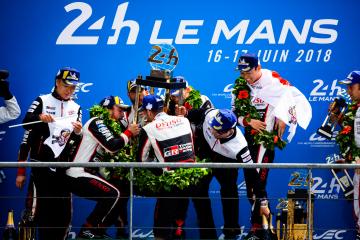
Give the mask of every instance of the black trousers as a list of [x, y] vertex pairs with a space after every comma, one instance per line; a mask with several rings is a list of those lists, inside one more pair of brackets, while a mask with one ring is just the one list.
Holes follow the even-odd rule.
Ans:
[[[247, 178], [245, 177], [247, 192], [247, 196], [251, 205], [255, 205], [251, 213], [251, 223], [254, 224], [262, 224], [262, 219], [260, 215], [259, 214], [260, 209], [260, 205], [258, 202], [254, 202], [253, 198], [254, 192], [254, 187], [255, 183], [252, 178]], [[275, 153], [273, 150], [266, 149], [264, 154], [263, 156], [259, 156], [260, 145], [249, 145], [249, 147], [250, 153], [255, 164], [256, 163], [274, 163]], [[260, 182], [263, 188], [266, 189], [267, 181], [269, 172], [269, 168], [260, 168], [259, 174], [260, 180]], [[244, 171], [246, 171], [245, 168]]]
[[[191, 194], [198, 220], [200, 231], [200, 239], [217, 239], [217, 235], [213, 218], [211, 203], [208, 193], [210, 184], [214, 176], [219, 183], [221, 188], [220, 190], [224, 223], [223, 233], [227, 237], [231, 238], [240, 233], [240, 227], [238, 223], [239, 211], [239, 202], [237, 185], [238, 169], [222, 169], [213, 169], [211, 174], [203, 178], [202, 181]], [[184, 215], [181, 219], [185, 219]], [[180, 214], [178, 214], [179, 219]]]
[[187, 212], [190, 198], [193, 202], [195, 211], [196, 211], [200, 237], [200, 239], [217, 239], [217, 234], [213, 218], [211, 203], [208, 192], [209, 190], [209, 186], [213, 176], [211, 173], [210, 175], [204, 176], [196, 186], [193, 186], [189, 192], [189, 198], [179, 199], [180, 205], [176, 211], [176, 220], [175, 224], [178, 225], [179, 223], [182, 224], [185, 222]]
[[62, 240], [66, 238], [71, 220], [71, 192], [65, 188], [67, 187], [64, 183], [64, 174], [58, 173], [53, 171], [49, 168], [32, 168], [32, 176], [36, 191], [36, 197], [35, 224], [38, 229], [38, 240], [47, 240], [51, 239], [56, 240]]
[[121, 195], [118, 201], [117, 208], [114, 213], [118, 217], [115, 217], [111, 223], [111, 219], [105, 223], [109, 226], [114, 224], [117, 229], [118, 227], [117, 232], [118, 237], [122, 236], [123, 237], [127, 234], [128, 218], [128, 204], [130, 193], [130, 184], [128, 180], [126, 179], [118, 179], [114, 178], [109, 180], [109, 182], [113, 185], [120, 191]]
[[73, 177], [67, 176], [66, 181], [70, 191], [76, 195], [85, 198], [89, 200], [96, 201], [97, 203], [92, 211], [87, 218], [87, 223], [94, 227], [105, 227], [107, 221], [113, 221], [113, 219], [117, 217], [117, 212], [118, 206], [117, 206], [120, 193], [117, 188], [101, 178], [92, 174], [86, 173], [85, 175], [77, 178]]

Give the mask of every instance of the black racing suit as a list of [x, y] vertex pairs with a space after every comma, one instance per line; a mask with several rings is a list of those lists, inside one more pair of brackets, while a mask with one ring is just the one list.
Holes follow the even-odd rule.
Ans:
[[[197, 109], [188, 111], [187, 118], [197, 126], [195, 137], [196, 152], [200, 159], [209, 158], [212, 162], [225, 163], [234, 163], [238, 162], [249, 163], [253, 162], [247, 146], [247, 143], [240, 130], [236, 126], [234, 129], [234, 134], [226, 139], [215, 139], [211, 132], [211, 128], [209, 125], [209, 120], [216, 115], [215, 109]], [[213, 174], [221, 185], [221, 197], [223, 209], [224, 223], [223, 234], [228, 238], [233, 238], [240, 233], [240, 228], [238, 223], [239, 213], [239, 204], [237, 184], [238, 173], [238, 169], [234, 168], [224, 169], [225, 168], [213, 169]], [[264, 189], [260, 182], [259, 176], [256, 169], [244, 169], [244, 173], [245, 179], [250, 180], [256, 183], [256, 195], [259, 200], [256, 205], [260, 205], [260, 201], [264, 199], [265, 195]], [[205, 215], [209, 213], [204, 212], [199, 214]], [[203, 192], [203, 194], [208, 194], [207, 192]], [[209, 185], [211, 180], [209, 179]]]
[[[23, 123], [26, 123], [40, 120], [39, 114], [50, 114], [56, 117], [66, 117], [68, 118], [50, 123], [43, 122], [23, 126], [27, 130], [31, 130], [30, 153], [30, 160], [35, 161], [44, 162], [61, 161], [67, 157], [67, 153], [68, 143], [78, 140], [80, 137], [73, 132], [71, 122], [77, 121], [81, 121], [81, 111], [80, 106], [71, 100], [62, 100], [55, 90], [53, 93], [40, 96], [33, 102], [25, 116]], [[67, 235], [69, 225], [71, 221], [71, 194], [63, 183], [64, 175], [60, 168], [40, 167], [42, 168], [32, 168], [32, 178], [36, 188], [37, 201], [35, 213], [35, 221], [38, 228], [38, 239], [42, 240], [55, 239], [65, 239]]]
[[[151, 161], [156, 160], [160, 162], [195, 162], [194, 150], [191, 127], [189, 122], [185, 117], [170, 116], [163, 112], [156, 114], [154, 121], [153, 121], [142, 128], [139, 138], [139, 148], [137, 159], [139, 161]], [[157, 199], [157, 201], [154, 216], [154, 227], [153, 231], [156, 238], [169, 239], [174, 239], [174, 235], [177, 227], [175, 224], [178, 207], [181, 206], [183, 198], [187, 198], [189, 194], [190, 188], [183, 190], [174, 188], [169, 191], [164, 191], [160, 193], [161, 197]], [[155, 159], [149, 157], [152, 150], [154, 153]], [[168, 171], [172, 169], [164, 168], [163, 171]]]
[[[107, 181], [102, 178], [87, 171], [87, 169], [80, 167], [72, 167], [66, 170], [67, 179], [66, 180], [71, 191], [72, 192], [81, 197], [96, 201], [97, 203], [94, 209], [87, 218], [87, 223], [84, 224], [84, 227], [106, 227], [113, 222], [119, 211], [118, 200], [120, 196], [120, 193], [118, 189]], [[97, 152], [106, 150], [105, 151], [113, 153], [117, 152], [129, 142], [129, 139], [132, 135], [128, 129], [116, 137], [108, 128], [103, 120], [97, 117], [94, 117], [87, 121], [83, 128], [83, 137], [81, 142], [73, 159], [73, 162], [91, 162], [96, 156]]]

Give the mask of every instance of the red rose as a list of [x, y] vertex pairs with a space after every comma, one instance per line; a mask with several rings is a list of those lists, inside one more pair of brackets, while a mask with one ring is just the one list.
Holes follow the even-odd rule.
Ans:
[[340, 133], [341, 134], [347, 135], [348, 134], [351, 132], [352, 128], [351, 126], [345, 126]]
[[192, 108], [192, 107], [187, 101], [186, 103], [185, 101], [184, 106], [187, 110], [191, 110]]
[[274, 143], [275, 145], [278, 141], [279, 137], [276, 135], [275, 134], [273, 141], [274, 139]]
[[252, 135], [256, 135], [257, 134], [257, 130], [253, 129], [251, 129], [250, 134]]
[[248, 91], [244, 90], [240, 90], [242, 91], [239, 91], [237, 98], [240, 99], [245, 99], [249, 97]]

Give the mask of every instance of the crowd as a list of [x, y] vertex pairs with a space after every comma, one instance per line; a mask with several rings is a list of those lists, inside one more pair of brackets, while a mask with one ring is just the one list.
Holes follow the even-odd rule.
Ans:
[[[275, 147], [284, 148], [283, 137], [287, 126], [289, 130], [288, 141], [294, 136], [297, 124], [306, 130], [312, 116], [311, 106], [302, 93], [274, 71], [262, 68], [257, 57], [251, 54], [243, 54], [238, 61], [239, 78], [236, 80], [232, 102], [228, 109], [217, 109], [209, 98], [190, 86], [184, 77], [175, 77], [175, 82], [186, 82], [186, 88], [182, 90], [173, 90], [169, 92], [170, 98], [169, 103], [161, 97], [148, 92], [144, 86], [138, 86], [135, 79], [127, 81], [127, 91], [131, 106], [126, 105], [119, 96], [108, 96], [99, 101], [98, 112], [92, 111], [89, 120], [82, 125], [82, 110], [72, 97], [76, 88], [80, 81], [80, 72], [73, 68], [61, 68], [55, 76], [54, 89], [51, 93], [37, 97], [30, 106], [23, 120], [25, 132], [19, 151], [19, 161], [57, 162], [55, 161], [86, 162], [104, 161], [124, 149], [136, 149], [135, 160], [139, 162], [183, 162], [192, 163], [204, 159], [216, 163], [259, 163], [259, 169], [243, 168], [251, 214], [251, 228], [245, 239], [264, 239], [262, 228], [262, 217], [269, 218], [271, 214], [266, 189], [269, 169], [261, 168], [261, 163], [273, 163], [275, 158]], [[116, 238], [127, 238], [127, 208], [129, 193], [128, 181], [109, 174], [105, 175], [102, 169], [76, 167], [66, 168], [31, 168], [29, 195], [36, 195], [35, 222], [38, 229], [38, 239], [65, 239], [68, 233], [72, 216], [71, 194], [97, 202], [95, 207], [85, 220], [78, 234], [81, 239], [99, 239], [110, 238], [105, 231], [113, 224], [117, 229]], [[214, 177], [219, 181], [224, 225], [222, 230], [226, 239], [235, 239], [241, 232], [238, 220], [240, 211], [237, 184], [239, 171], [235, 168], [219, 168], [211, 171], [194, 184], [185, 189], [174, 187], [162, 191], [158, 194], [155, 208], [153, 232], [156, 239], [186, 239], [184, 227], [189, 200], [193, 200], [201, 239], [218, 239], [212, 214], [211, 202], [208, 193], [210, 183]], [[343, 83], [349, 85], [348, 92], [354, 101], [359, 101], [360, 72], [354, 70]], [[0, 79], [0, 95], [8, 102], [7, 115], [17, 118], [16, 108], [9, 104], [17, 102], [10, 92], [6, 81]], [[25, 169], [19, 167], [15, 185], [21, 189], [26, 182]], [[359, 111], [356, 115], [354, 134], [355, 142], [360, 146], [358, 124]], [[174, 170], [167, 168], [153, 170], [158, 175]], [[358, 217], [360, 211], [356, 201], [355, 208]], [[272, 138], [270, 142], [263, 140], [263, 136]], [[244, 135], [240, 128], [244, 128]]]

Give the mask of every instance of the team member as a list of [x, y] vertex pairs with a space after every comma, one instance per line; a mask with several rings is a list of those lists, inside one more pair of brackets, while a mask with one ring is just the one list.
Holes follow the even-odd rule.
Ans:
[[[127, 118], [129, 122], [129, 123], [133, 123], [135, 112], [136, 91], [137, 86], [136, 81], [136, 79], [132, 79], [127, 82], [127, 88], [128, 96], [132, 104], [131, 108], [127, 111]], [[147, 90], [146, 92], [145, 88], [141, 87], [140, 90], [139, 94], [138, 117], [138, 121], [137, 121], [142, 127], [145, 123], [145, 118], [143, 113], [141, 109], [139, 108], [141, 107], [144, 96], [148, 95]]]
[[[213, 162], [228, 163], [233, 163], [238, 162], [249, 163], [253, 162], [245, 139], [241, 132], [236, 126], [237, 121], [236, 117], [230, 110], [224, 109], [197, 109], [186, 111], [185, 107], [180, 107], [177, 111], [178, 114], [185, 115], [193, 123], [199, 127], [196, 130], [197, 139], [199, 148], [198, 155], [201, 159], [208, 158]], [[226, 238], [236, 238], [236, 235], [240, 234], [240, 228], [238, 223], [239, 211], [239, 203], [237, 185], [238, 169], [234, 168], [224, 169], [213, 169], [213, 174], [221, 185], [221, 196], [224, 220], [224, 225], [223, 232]], [[263, 187], [260, 182], [258, 172], [254, 169], [244, 169], [245, 179], [250, 180], [256, 184], [255, 192], [257, 200], [256, 203], [261, 214], [269, 215], [269, 211], [265, 197], [265, 192]]]
[[[189, 121], [185, 117], [171, 116], [164, 112], [164, 102], [161, 97], [153, 95], [144, 96], [142, 107], [144, 110], [149, 123], [142, 128], [139, 138], [139, 142], [138, 161], [178, 162], [194, 162], [195, 160], [192, 137], [192, 133]], [[154, 235], [156, 239], [174, 239], [173, 231], [177, 227], [174, 225], [176, 214], [176, 210], [181, 201], [178, 200], [187, 195], [187, 190], [181, 190], [174, 187], [171, 191], [162, 193], [160, 198], [157, 199], [154, 220]], [[149, 153], [154, 152], [154, 157]], [[170, 169], [162, 169], [166, 171]]]
[[[120, 194], [117, 188], [98, 176], [88, 172], [83, 167], [72, 167], [66, 170], [67, 177], [66, 181], [72, 192], [81, 197], [96, 201], [97, 203], [94, 209], [87, 218], [86, 222], [83, 226], [78, 236], [85, 239], [101, 238], [105, 233], [105, 228], [108, 222], [113, 222], [111, 218], [117, 217], [117, 205]], [[105, 152], [115, 153], [127, 144], [132, 136], [136, 136], [139, 132], [139, 127], [135, 124], [130, 124], [128, 128], [121, 135], [116, 135], [108, 124], [101, 117], [94, 116], [86, 122], [83, 128], [83, 137], [74, 157], [72, 162], [89, 162], [94, 159], [97, 152]], [[110, 96], [103, 99], [99, 104], [110, 112], [110, 119], [118, 120], [122, 114], [119, 97]]]
[[[191, 86], [190, 86], [188, 81], [182, 76], [176, 76], [174, 78], [177, 83], [185, 82], [186, 84], [186, 88], [182, 90], [182, 95], [181, 97], [181, 92], [179, 89], [173, 90], [170, 91], [170, 98], [168, 114], [173, 115], [175, 114], [175, 108], [177, 104], [178, 106], [181, 98], [185, 102], [184, 106], [188, 109], [197, 108], [206, 108], [211, 107], [213, 108], [214, 106], [210, 99], [205, 95], [200, 94], [200, 92], [195, 89]], [[193, 98], [198, 98], [192, 103], [194, 104], [191, 104], [187, 101], [190, 95]]]
[[[247, 85], [250, 89], [251, 101], [251, 105], [255, 107], [261, 119], [255, 119], [245, 116], [238, 116], [238, 123], [245, 127], [245, 137], [249, 145], [249, 149], [252, 157], [256, 163], [271, 163], [274, 161], [275, 153], [273, 149], [266, 148], [263, 144], [255, 144], [253, 131], [261, 132], [265, 130], [269, 132], [276, 131], [279, 138], [282, 138], [287, 124], [290, 126], [288, 140], [290, 141], [295, 132], [298, 123], [305, 130], [311, 119], [312, 113], [310, 104], [301, 92], [294, 87], [290, 85], [288, 81], [280, 77], [276, 72], [261, 68], [258, 58], [252, 54], [243, 54], [239, 59], [238, 68], [242, 77], [246, 80]], [[247, 239], [255, 235], [257, 229], [261, 229], [262, 219], [256, 208], [252, 213], [251, 221], [252, 225], [251, 230], [246, 238]], [[247, 192], [247, 196], [251, 204], [253, 204], [253, 197], [255, 189], [254, 182], [250, 181], [246, 181]], [[266, 186], [269, 169], [261, 168], [259, 173], [262, 185]], [[238, 112], [234, 105], [233, 111]]]
[[[117, 228], [117, 238], [128, 238], [127, 228], [128, 224], [128, 220], [127, 207], [129, 198], [130, 190], [129, 192], [130, 187], [129, 182], [125, 179], [110, 179], [110, 182], [116, 185], [121, 192], [121, 197], [119, 200], [119, 216], [116, 220], [115, 224]], [[130, 106], [123, 107], [124, 116], [122, 116], [119, 120], [122, 126], [126, 128], [129, 124], [133, 123], [134, 119], [135, 108], [136, 90], [137, 85], [136, 83], [136, 79], [132, 79], [127, 82], [127, 95], [130, 100], [132, 105]], [[138, 112], [138, 122], [141, 126], [145, 124], [145, 118], [143, 113], [140, 109]], [[139, 99], [139, 107], [141, 106], [143, 97], [147, 95], [147, 91], [143, 88], [140, 88]], [[129, 142], [132, 144], [132, 141]]]
[[[192, 191], [191, 196], [195, 196], [192, 199], [197, 216], [200, 235], [200, 239], [216, 239], [217, 235], [213, 218], [211, 203], [208, 192], [213, 175], [209, 174], [203, 177], [197, 187]], [[188, 81], [182, 76], [173, 77], [177, 83], [186, 82], [186, 88], [182, 90], [183, 95], [181, 97], [181, 91], [178, 89], [170, 91], [170, 99], [168, 112], [171, 116], [175, 114], [176, 106], [178, 106], [182, 97], [184, 107], [188, 110], [201, 108], [205, 109], [214, 107], [212, 103], [208, 97], [202, 94], [189, 85]], [[177, 230], [175, 234], [177, 238], [185, 238], [183, 228], [185, 224], [186, 215], [189, 204], [189, 198], [184, 198], [178, 201], [184, 202], [177, 208], [177, 216], [174, 224], [177, 225]], [[194, 137], [195, 153], [197, 156], [198, 142], [196, 139], [196, 134]], [[194, 135], [196, 128], [195, 124], [191, 124]], [[187, 101], [189, 97], [192, 101]]]
[[[23, 126], [27, 130], [31, 130], [30, 157], [30, 161], [49, 162], [58, 161], [68, 153], [64, 150], [70, 139], [79, 139], [82, 130], [80, 106], [74, 102], [71, 98], [80, 79], [80, 74], [76, 69], [70, 68], [62, 68], [57, 73], [55, 79], [55, 87], [53, 92], [49, 94], [40, 96], [33, 102], [25, 116], [23, 123], [29, 123], [40, 120], [42, 122]], [[65, 187], [63, 183], [64, 176], [62, 171], [58, 168], [42, 167], [44, 168], [32, 168], [32, 175], [36, 190], [37, 200], [35, 219], [38, 230], [38, 239], [42, 240], [55, 239], [65, 239], [67, 235], [68, 229], [71, 219], [71, 197], [70, 193]], [[65, 138], [60, 137], [63, 131], [68, 133]]]
[[[360, 71], [352, 71], [345, 80], [339, 82], [347, 85], [347, 91], [351, 98], [357, 108], [353, 125], [353, 130], [351, 133], [355, 142], [356, 147], [360, 149], [360, 108], [357, 107], [360, 102]], [[354, 175], [353, 179], [354, 187], [354, 202], [353, 202], [356, 224], [357, 233], [356, 236], [356, 240], [360, 240], [360, 199], [359, 201], [360, 193], [360, 169], [356, 169]], [[352, 155], [351, 157], [358, 165], [360, 162], [360, 156]], [[348, 111], [353, 111], [352, 109], [348, 109]], [[346, 112], [344, 116], [347, 116]]]

